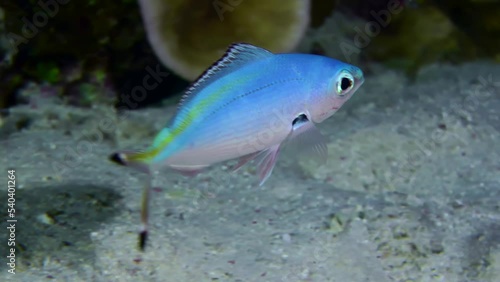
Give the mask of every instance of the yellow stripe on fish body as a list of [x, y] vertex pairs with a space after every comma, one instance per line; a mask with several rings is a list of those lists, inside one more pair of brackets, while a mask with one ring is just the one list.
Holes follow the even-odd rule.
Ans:
[[[159, 154], [176, 138], [188, 129], [198, 117], [202, 116], [213, 105], [220, 100], [220, 98], [234, 89], [234, 85], [237, 85], [241, 83], [245, 83], [254, 77], [244, 77], [229, 84], [222, 85], [215, 91], [201, 100], [190, 109], [186, 109], [185, 115], [177, 124], [173, 129], [165, 128], [158, 134], [154, 141], [152, 146], [147, 150], [127, 157], [131, 161], [135, 161], [148, 162]], [[186, 104], [187, 108], [190, 107]]]

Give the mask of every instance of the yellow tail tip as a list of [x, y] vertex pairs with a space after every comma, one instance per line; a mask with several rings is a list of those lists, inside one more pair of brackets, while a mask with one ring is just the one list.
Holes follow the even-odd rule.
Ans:
[[110, 161], [119, 165], [130, 167], [143, 172], [149, 173], [149, 165], [145, 158], [145, 153], [129, 152], [115, 152], [108, 157]]

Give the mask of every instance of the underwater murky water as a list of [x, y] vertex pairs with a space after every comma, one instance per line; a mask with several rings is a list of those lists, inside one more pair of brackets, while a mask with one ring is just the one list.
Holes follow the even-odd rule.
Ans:
[[[1, 281], [465, 281], [500, 281], [500, 114], [500, 67], [494, 14], [499, 4], [420, 1], [339, 1], [335, 4], [318, 1], [215, 1], [199, 2], [151, 1], [103, 3], [51, 0], [36, 2], [7, 2], [0, 7], [0, 48], [4, 57], [0, 65], [0, 156], [1, 202], [5, 203], [4, 231], [0, 233]], [[307, 152], [329, 154], [325, 165], [298, 154], [297, 148], [280, 151], [270, 177], [259, 187], [259, 175], [269, 171], [276, 155], [270, 154], [232, 173], [236, 160], [219, 163], [191, 177], [168, 170], [155, 174], [150, 192], [148, 236], [145, 252], [138, 249], [138, 232], [141, 224], [142, 190], [149, 178], [146, 174], [111, 163], [107, 156], [121, 149], [145, 149], [176, 113], [181, 90], [220, 57], [230, 42], [248, 42], [276, 52], [313, 53], [355, 65], [363, 71], [365, 82], [332, 116], [315, 126], [328, 141], [324, 145], [309, 137], [318, 149]], [[255, 120], [266, 120], [267, 100], [248, 99], [244, 108], [227, 112], [227, 105], [280, 83], [302, 82], [266, 93], [272, 100], [285, 94], [291, 104], [297, 89], [331, 90], [334, 97], [343, 97], [358, 79], [354, 74], [336, 76], [331, 84], [314, 80], [325, 73], [296, 63], [284, 68], [283, 75], [264, 75], [279, 68], [281, 63], [273, 63], [221, 83], [216, 81], [272, 55], [246, 51], [231, 55], [196, 85], [210, 91], [195, 93], [196, 106], [188, 107], [181, 122], [159, 137], [158, 144], [170, 144], [198, 120], [205, 120], [206, 139], [220, 155], [229, 153], [216, 146], [219, 136], [234, 134]], [[313, 119], [312, 109], [286, 125], [300, 133]], [[230, 124], [223, 118], [236, 116], [249, 121], [226, 132], [212, 124]], [[197, 151], [187, 157], [208, 159], [211, 152]], [[315, 108], [328, 109], [339, 106], [325, 99]], [[192, 133], [188, 148], [202, 146]], [[207, 114], [210, 107], [225, 109], [224, 114]], [[472, 17], [479, 22], [467, 25]]]

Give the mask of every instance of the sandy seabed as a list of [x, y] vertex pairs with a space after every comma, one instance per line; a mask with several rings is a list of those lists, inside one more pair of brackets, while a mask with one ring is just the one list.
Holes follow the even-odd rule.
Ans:
[[[10, 114], [1, 120], [0, 181], [6, 188], [8, 168], [16, 170], [16, 275], [7, 272], [8, 230], [0, 233], [0, 252], [5, 261], [0, 266], [0, 281], [260, 281], [500, 281], [500, 66], [487, 62], [478, 62], [457, 66], [430, 66], [421, 71], [413, 83], [398, 73], [383, 70], [367, 78], [365, 84], [339, 112], [318, 127], [330, 139], [328, 164], [319, 168], [305, 160], [295, 161], [283, 155], [267, 183], [260, 188], [252, 165], [236, 173], [228, 172], [228, 165], [218, 165], [206, 172], [190, 178], [169, 172], [159, 175], [153, 192], [150, 241], [146, 252], [137, 251], [137, 243], [141, 190], [146, 176], [109, 163], [107, 156], [116, 149], [146, 145], [174, 111], [173, 107], [135, 111], [126, 116], [117, 116], [113, 109], [102, 106], [85, 109], [46, 103], [35, 108], [24, 106], [12, 108]], [[7, 190], [0, 198], [7, 205]]]

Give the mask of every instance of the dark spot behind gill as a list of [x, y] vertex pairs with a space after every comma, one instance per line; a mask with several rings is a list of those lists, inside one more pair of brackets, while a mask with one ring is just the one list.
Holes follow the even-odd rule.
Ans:
[[305, 114], [301, 114], [297, 116], [292, 122], [292, 126], [295, 126], [297, 124], [303, 123], [308, 121], [308, 119], [306, 115]]

